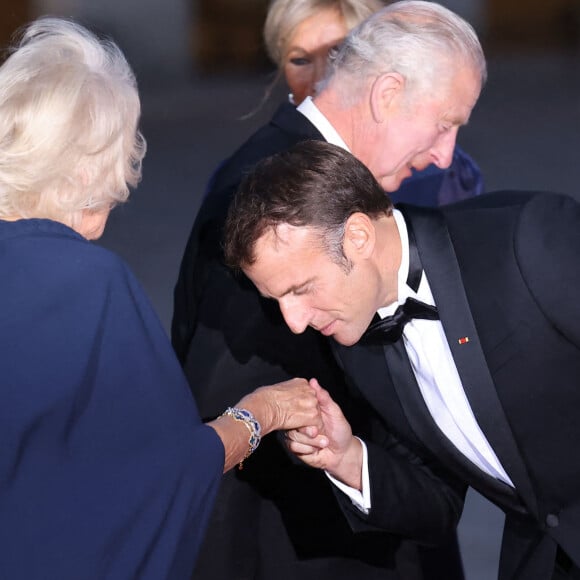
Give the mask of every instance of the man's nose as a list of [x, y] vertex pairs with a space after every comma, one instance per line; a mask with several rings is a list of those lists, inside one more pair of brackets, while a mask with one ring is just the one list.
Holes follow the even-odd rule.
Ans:
[[439, 136], [430, 152], [433, 164], [442, 169], [448, 168], [451, 164], [457, 136], [458, 128], [454, 128], [449, 131]]
[[308, 313], [308, 309], [298, 297], [292, 296], [282, 298], [279, 302], [280, 309], [287, 325], [293, 333], [300, 334], [305, 331], [308, 326], [310, 321], [310, 317]]

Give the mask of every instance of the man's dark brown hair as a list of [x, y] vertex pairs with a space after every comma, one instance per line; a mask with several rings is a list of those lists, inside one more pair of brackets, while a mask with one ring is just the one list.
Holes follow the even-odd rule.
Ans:
[[229, 267], [238, 268], [252, 264], [255, 260], [254, 250], [256, 242], [269, 229], [284, 223], [299, 227], [307, 226], [318, 230], [324, 247], [337, 262], [346, 265], [342, 245], [346, 221], [353, 213], [362, 212], [373, 218], [383, 215], [390, 215], [393, 206], [390, 199], [366, 167], [346, 150], [322, 141], [304, 141], [286, 151], [262, 160], [242, 181], [230, 206], [224, 230], [224, 258]]

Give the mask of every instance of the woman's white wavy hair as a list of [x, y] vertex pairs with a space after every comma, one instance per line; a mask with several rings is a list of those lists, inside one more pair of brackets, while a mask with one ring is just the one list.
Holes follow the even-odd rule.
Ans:
[[134, 74], [119, 48], [110, 40], [101, 40], [80, 25], [59, 18], [42, 18], [29, 25], [23, 32], [21, 39], [0, 68], [0, 217], [38, 217], [54, 219], [74, 226], [83, 210], [101, 211], [128, 200], [129, 186], [135, 187], [141, 178], [141, 164], [147, 146], [139, 131], [140, 103]]

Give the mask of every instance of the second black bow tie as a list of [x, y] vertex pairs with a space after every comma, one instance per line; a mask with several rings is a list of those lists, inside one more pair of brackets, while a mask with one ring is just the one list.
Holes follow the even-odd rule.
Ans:
[[424, 319], [435, 320], [439, 319], [437, 308], [412, 298], [408, 298], [403, 305], [399, 305], [394, 314], [381, 319], [377, 317], [369, 326], [361, 338], [361, 342], [377, 344], [382, 344], [395, 342], [401, 338], [404, 325], [412, 319]]

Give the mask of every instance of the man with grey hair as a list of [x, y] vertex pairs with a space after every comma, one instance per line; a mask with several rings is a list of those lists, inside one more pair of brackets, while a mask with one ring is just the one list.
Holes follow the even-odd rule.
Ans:
[[456, 15], [434, 3], [408, 1], [395, 3], [364, 22], [347, 37], [334, 57], [314, 99], [306, 99], [298, 108], [322, 133], [327, 141], [347, 149], [366, 165], [387, 192], [395, 192], [413, 170], [423, 170], [431, 163], [443, 169], [450, 165], [458, 129], [467, 122], [486, 79], [486, 63], [479, 42], [472, 28]]
[[[256, 384], [281, 380], [290, 376], [317, 376], [339, 402], [346, 394], [343, 374], [336, 364], [324, 339], [310, 330], [299, 336], [293, 335], [286, 327], [275, 305], [261, 298], [246, 278], [234, 276], [222, 262], [221, 233], [230, 200], [244, 174], [262, 159], [307, 139], [326, 141], [350, 151], [370, 169], [386, 191], [395, 191], [412, 172], [433, 164], [443, 169], [450, 164], [459, 127], [467, 122], [486, 77], [485, 60], [477, 37], [470, 25], [449, 10], [433, 2], [403, 0], [387, 6], [352, 31], [337, 52], [321, 89], [297, 108], [289, 104], [282, 105], [270, 123], [255, 133], [216, 173], [200, 209], [184, 254], [175, 294], [172, 340], [203, 416], [211, 417], [222, 411], [224, 401], [238, 398]], [[310, 506], [328, 503], [328, 481], [294, 463], [274, 438], [248, 461], [243, 472], [224, 481], [222, 498], [207, 541], [241, 552], [236, 561], [235, 578], [257, 578], [256, 565], [247, 554], [258, 552], [261, 571], [270, 566], [278, 578], [405, 578], [457, 579], [463, 577], [453, 536], [450, 551], [424, 550], [419, 558], [416, 547], [406, 541], [400, 549], [396, 538], [389, 536], [354, 537], [331, 499], [323, 516], [312, 522]], [[365, 424], [373, 411], [351, 401], [347, 404], [350, 421]], [[208, 569], [216, 578], [216, 560], [208, 557]], [[220, 577], [229, 577], [228, 557], [219, 562], [226, 568]]]

